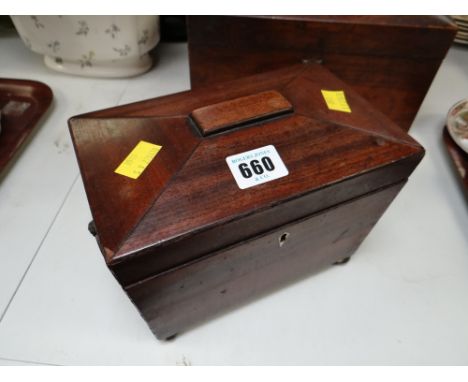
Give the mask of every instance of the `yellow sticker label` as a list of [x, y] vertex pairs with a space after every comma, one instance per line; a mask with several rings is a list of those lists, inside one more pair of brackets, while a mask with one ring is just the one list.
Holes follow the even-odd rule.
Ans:
[[137, 179], [151, 162], [158, 153], [162, 147], [145, 141], [140, 141], [117, 168], [115, 171], [115, 173], [134, 179]]
[[350, 105], [348, 105], [344, 91], [339, 91], [321, 90], [323, 96], [328, 108], [332, 110], [344, 112], [351, 113]]

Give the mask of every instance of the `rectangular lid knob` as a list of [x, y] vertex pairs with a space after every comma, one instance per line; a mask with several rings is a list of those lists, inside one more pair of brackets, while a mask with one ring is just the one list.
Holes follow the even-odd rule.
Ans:
[[287, 113], [292, 112], [293, 108], [290, 102], [277, 91], [271, 90], [250, 95], [199, 108], [193, 111], [190, 116], [200, 130], [203, 136], [208, 135], [242, 125], [263, 120]]

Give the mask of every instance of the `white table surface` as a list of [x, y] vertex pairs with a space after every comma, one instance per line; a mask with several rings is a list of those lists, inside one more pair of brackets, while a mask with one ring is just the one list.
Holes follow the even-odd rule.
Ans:
[[26, 49], [17, 36], [0, 36], [0, 77], [35, 79], [48, 84], [54, 92], [54, 105], [0, 184], [0, 365], [23, 364], [150, 364], [154, 365], [249, 364], [468, 364], [468, 208], [441, 143], [441, 131], [448, 108], [457, 101], [468, 96], [468, 50], [453, 46], [439, 72], [409, 133], [427, 148], [426, 156], [405, 187], [348, 264], [331, 268], [180, 335], [171, 343], [156, 340], [105, 265], [94, 239], [86, 229], [91, 218], [66, 123], [71, 115], [189, 89], [187, 46], [183, 43], [159, 46], [160, 59], [156, 67], [145, 75], [131, 79], [112, 80], [79, 78], [52, 72], [43, 65], [39, 56]]

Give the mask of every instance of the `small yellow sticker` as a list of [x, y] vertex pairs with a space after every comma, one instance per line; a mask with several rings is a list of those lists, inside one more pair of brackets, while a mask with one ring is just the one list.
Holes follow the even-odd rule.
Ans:
[[134, 179], [137, 179], [151, 162], [158, 153], [162, 147], [145, 141], [140, 141], [117, 168], [115, 171], [115, 173]]
[[347, 102], [344, 91], [339, 91], [321, 90], [323, 96], [328, 108], [331, 110], [339, 111], [349, 113], [351, 113], [351, 110]]

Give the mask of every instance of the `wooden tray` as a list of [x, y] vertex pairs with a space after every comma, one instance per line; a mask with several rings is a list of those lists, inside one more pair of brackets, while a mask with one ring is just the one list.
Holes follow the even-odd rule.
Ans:
[[448, 152], [449, 156], [452, 160], [454, 167], [455, 171], [460, 179], [465, 196], [468, 202], [468, 154], [463, 151], [454, 141], [451, 137], [446, 127], [445, 126], [443, 133], [443, 140]]
[[0, 78], [0, 109], [2, 113], [1, 120], [0, 145], [0, 175], [18, 150], [19, 150], [35, 127], [38, 121], [47, 110], [52, 101], [53, 95], [51, 89], [45, 84], [35, 81]]

